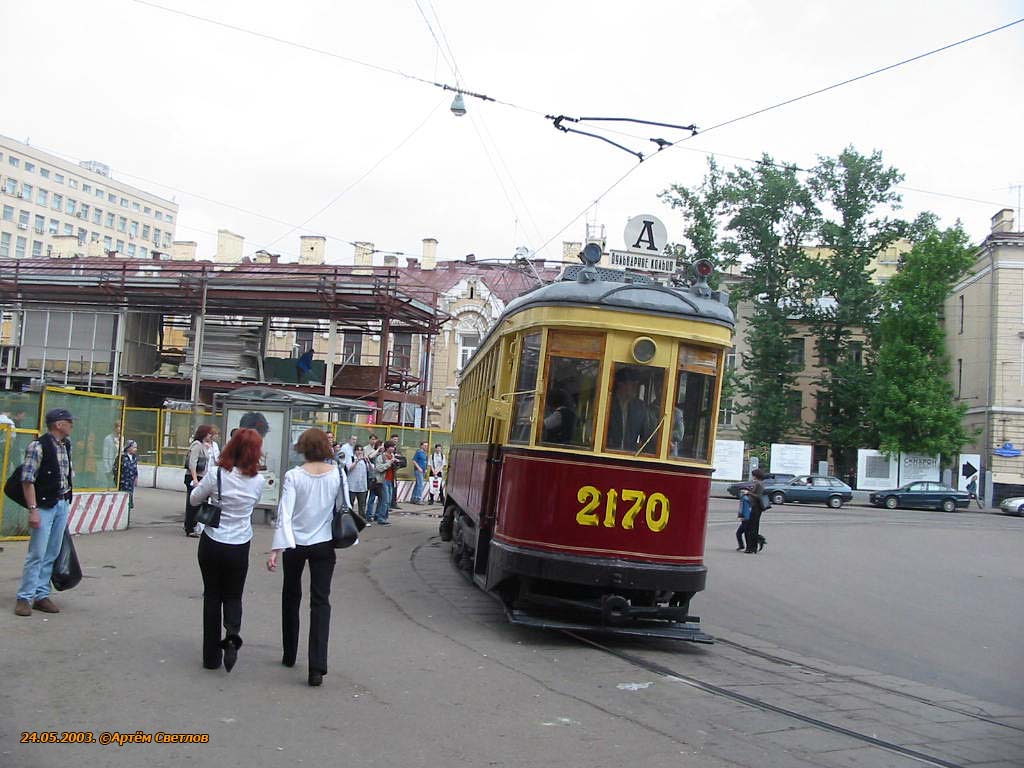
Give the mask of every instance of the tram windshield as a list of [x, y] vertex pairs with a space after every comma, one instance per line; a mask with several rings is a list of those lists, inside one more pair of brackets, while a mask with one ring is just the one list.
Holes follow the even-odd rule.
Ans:
[[709, 457], [716, 375], [718, 363], [717, 352], [681, 344], [679, 356], [679, 366], [676, 391], [676, 399], [671, 416], [671, 430], [669, 455], [673, 457], [707, 461]]
[[626, 451], [635, 455], [657, 455], [660, 449], [660, 437], [662, 424], [663, 396], [665, 368], [651, 366], [615, 363], [614, 368], [612, 390], [608, 410], [609, 415], [606, 433], [605, 450]]
[[545, 377], [546, 387], [539, 442], [548, 445], [591, 448], [593, 444], [597, 389], [604, 347], [604, 334], [584, 334], [551, 330], [548, 337]]

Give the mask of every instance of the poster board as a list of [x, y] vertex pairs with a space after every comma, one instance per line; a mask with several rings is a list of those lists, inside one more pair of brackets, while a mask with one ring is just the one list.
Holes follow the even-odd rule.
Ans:
[[896, 487], [898, 483], [898, 462], [896, 456], [888, 457], [875, 449], [859, 449], [857, 461], [857, 490], [884, 490]]
[[982, 483], [980, 474], [981, 468], [981, 455], [976, 453], [968, 454], [961, 453], [954, 470], [953, 486], [964, 491], [970, 483], [972, 479], [976, 479], [979, 496], [981, 492]]
[[773, 443], [771, 447], [769, 468], [772, 473], [786, 473], [796, 475], [802, 475], [811, 473], [812, 452], [814, 448], [810, 445], [786, 444], [777, 444]]
[[287, 413], [283, 410], [263, 408], [228, 407], [225, 411], [225, 434], [230, 436], [232, 430], [245, 426], [256, 428], [259, 432], [265, 427], [261, 473], [266, 479], [262, 495], [256, 506], [265, 508], [276, 507], [279, 497], [280, 479], [287, 468], [283, 464], [288, 454], [287, 436], [285, 428]]
[[713, 454], [713, 467], [712, 480], [719, 480], [738, 481], [743, 480], [743, 458], [745, 445], [744, 441], [730, 440], [715, 440]]
[[939, 455], [930, 456], [926, 455], [909, 453], [901, 453], [899, 461], [899, 486], [916, 481], [926, 481], [941, 482], [941, 464]]

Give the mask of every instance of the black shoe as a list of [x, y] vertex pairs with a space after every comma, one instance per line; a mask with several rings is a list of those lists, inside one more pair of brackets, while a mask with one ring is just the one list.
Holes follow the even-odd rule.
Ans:
[[312, 687], [317, 687], [322, 685], [323, 677], [322, 673], [310, 671], [308, 675], [308, 685]]
[[228, 635], [222, 642], [222, 646], [224, 650], [224, 666], [226, 671], [230, 672], [235, 665], [237, 658], [238, 649], [242, 644], [241, 638], [237, 635]]
[[290, 668], [294, 667], [296, 660], [294, 657], [289, 658], [289, 657], [283, 655], [282, 662], [283, 666]]
[[757, 552], [759, 552], [763, 550], [766, 546], [766, 539], [762, 538], [758, 540], [757, 547]]
[[747, 549], [743, 551], [746, 554], [754, 554], [758, 551], [755, 549]]
[[217, 663], [212, 663], [204, 661], [203, 666], [206, 669], [215, 670], [220, 668], [221, 664], [220, 658], [215, 662]]

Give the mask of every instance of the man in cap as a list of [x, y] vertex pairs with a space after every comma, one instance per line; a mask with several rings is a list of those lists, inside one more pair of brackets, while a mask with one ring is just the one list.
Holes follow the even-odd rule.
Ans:
[[53, 565], [60, 550], [69, 515], [72, 492], [73, 471], [71, 458], [72, 452], [70, 439], [74, 418], [68, 409], [56, 408], [46, 413], [45, 420], [48, 431], [28, 446], [21, 470], [21, 477], [31, 534], [23, 571], [23, 578], [17, 594], [15, 615], [30, 616], [34, 608], [46, 613], [58, 613], [59, 609], [49, 597]]

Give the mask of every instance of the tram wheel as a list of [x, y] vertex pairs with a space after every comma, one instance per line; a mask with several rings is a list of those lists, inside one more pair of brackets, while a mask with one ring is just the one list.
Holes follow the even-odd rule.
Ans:
[[453, 561], [459, 569], [468, 572], [472, 570], [473, 564], [473, 559], [472, 554], [465, 542], [464, 528], [459, 521], [455, 521], [452, 554]]

